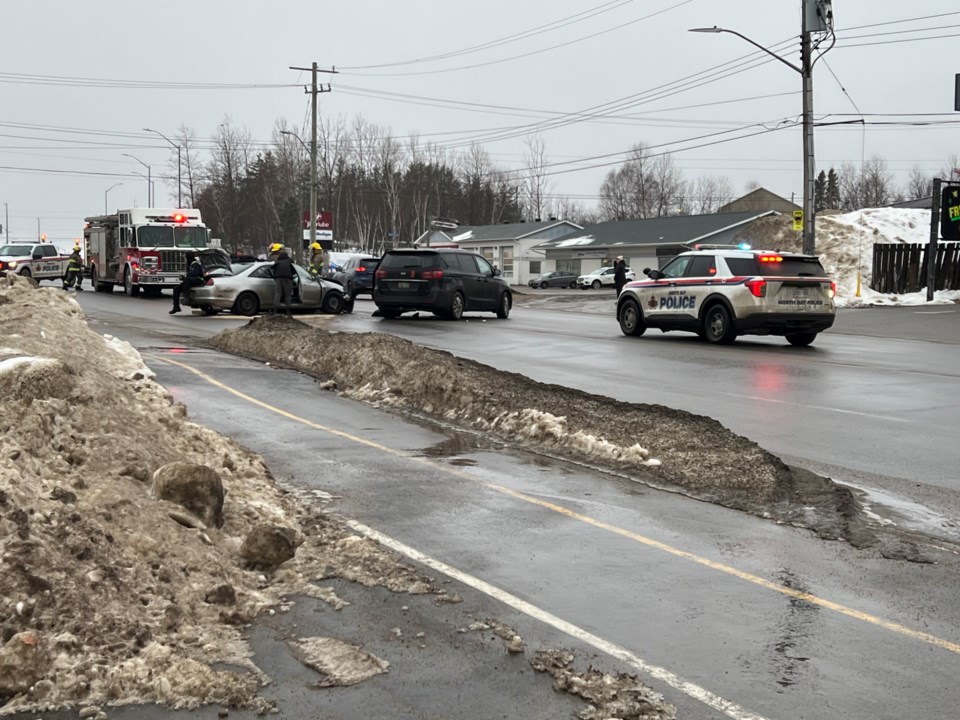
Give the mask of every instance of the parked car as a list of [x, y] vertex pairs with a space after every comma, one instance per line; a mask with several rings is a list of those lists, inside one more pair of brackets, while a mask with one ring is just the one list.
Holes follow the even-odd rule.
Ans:
[[465, 312], [482, 311], [494, 312], [499, 318], [506, 319], [512, 307], [512, 295], [509, 285], [500, 275], [499, 269], [495, 268], [481, 255], [457, 248], [389, 249], [381, 259], [375, 275], [373, 298], [383, 318], [395, 318], [406, 311], [425, 310], [439, 316], [459, 321]]
[[644, 269], [649, 279], [627, 284], [618, 300], [617, 315], [622, 333], [639, 337], [648, 327], [694, 332], [710, 343], [730, 344], [740, 335], [779, 335], [795, 346], [806, 346], [813, 342], [818, 333], [834, 324], [836, 284], [830, 279], [816, 256], [783, 252], [754, 250], [732, 246], [706, 245], [680, 254], [661, 269]]
[[543, 274], [537, 278], [531, 279], [528, 283], [530, 287], [544, 289], [550, 287], [575, 288], [577, 285], [577, 274], [567, 271], [554, 271]]
[[[253, 316], [262, 311], [274, 310], [274, 295], [273, 262], [259, 261], [239, 268], [238, 272], [224, 271], [221, 275], [207, 276], [205, 285], [190, 290], [187, 304], [201, 309], [207, 314], [228, 310], [240, 315]], [[332, 281], [314, 278], [302, 267], [294, 265], [297, 276], [295, 280], [295, 301], [291, 309], [303, 311], [320, 311], [332, 314], [340, 313], [344, 307], [345, 299], [342, 287]]]
[[[588, 274], [579, 276], [576, 281], [581, 290], [589, 288], [599, 289], [603, 286], [615, 287], [615, 271], [614, 267], [603, 267], [595, 270]], [[628, 266], [626, 269], [626, 278], [628, 282], [637, 279], [635, 274]]]
[[358, 294], [369, 294], [372, 298], [375, 274], [381, 258], [370, 256], [358, 256], [348, 259], [334, 274], [333, 281], [343, 285], [345, 296], [352, 301]]

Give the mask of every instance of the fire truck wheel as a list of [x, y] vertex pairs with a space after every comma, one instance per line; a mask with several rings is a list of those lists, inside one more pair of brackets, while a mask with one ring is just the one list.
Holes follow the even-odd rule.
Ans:
[[140, 290], [140, 286], [132, 284], [132, 276], [129, 268], [127, 268], [124, 274], [124, 286], [125, 294], [131, 297], [138, 297]]

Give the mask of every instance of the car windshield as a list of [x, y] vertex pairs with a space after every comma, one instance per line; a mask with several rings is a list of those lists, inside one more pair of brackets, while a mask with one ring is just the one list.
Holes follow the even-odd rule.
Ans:
[[5, 245], [0, 248], [0, 257], [11, 257], [26, 256], [30, 255], [32, 245]]
[[416, 252], [408, 253], [403, 253], [387, 253], [380, 262], [380, 269], [396, 269], [411, 268], [434, 267], [438, 265], [439, 258], [436, 252], [424, 252], [420, 253]]

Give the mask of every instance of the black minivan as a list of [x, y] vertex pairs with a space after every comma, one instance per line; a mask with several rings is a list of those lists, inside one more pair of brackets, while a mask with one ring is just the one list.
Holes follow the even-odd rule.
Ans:
[[382, 258], [376, 272], [373, 298], [382, 316], [389, 319], [397, 317], [404, 312], [416, 310], [427, 310], [438, 316], [459, 320], [464, 312], [481, 311], [494, 312], [499, 318], [506, 319], [512, 307], [512, 295], [509, 285], [500, 275], [500, 271], [479, 254], [456, 248], [389, 249]]

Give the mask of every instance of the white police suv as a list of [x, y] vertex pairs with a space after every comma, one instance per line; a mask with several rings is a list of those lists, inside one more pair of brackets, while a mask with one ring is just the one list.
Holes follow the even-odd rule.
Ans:
[[680, 254], [659, 270], [644, 269], [647, 279], [630, 282], [618, 298], [617, 315], [622, 332], [629, 336], [640, 336], [649, 328], [657, 328], [664, 332], [675, 330], [694, 332], [707, 341], [716, 344], [730, 344], [740, 335], [779, 335], [795, 346], [806, 346], [813, 342], [818, 333], [834, 324], [836, 284], [828, 277], [817, 256], [783, 252], [754, 250], [745, 245], [694, 245], [692, 250]]

